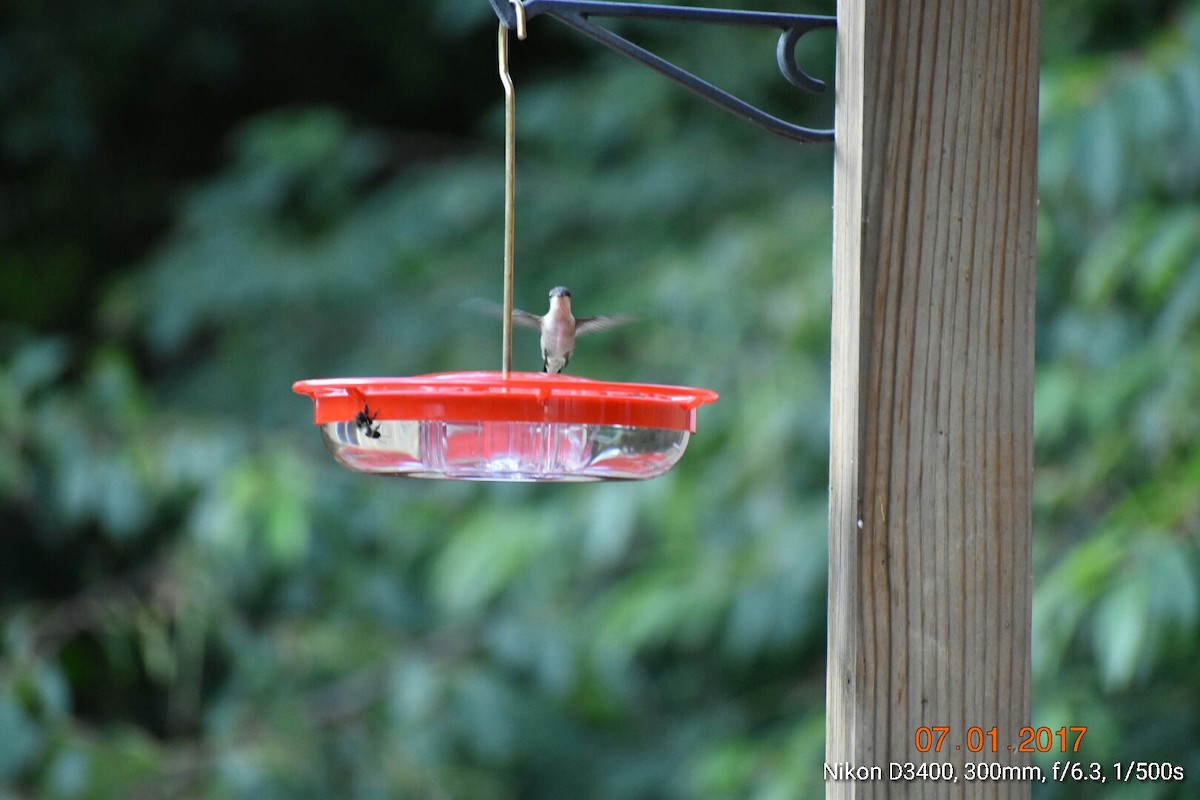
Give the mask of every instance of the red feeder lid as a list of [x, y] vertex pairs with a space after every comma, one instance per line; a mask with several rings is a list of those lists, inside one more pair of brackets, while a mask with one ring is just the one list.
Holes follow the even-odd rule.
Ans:
[[434, 420], [459, 422], [500, 421], [611, 425], [696, 431], [696, 408], [719, 399], [717, 393], [706, 389], [658, 385], [598, 381], [570, 375], [520, 372], [508, 374], [480, 371], [435, 374], [396, 378], [352, 378], [307, 380], [294, 383], [293, 391], [313, 398], [315, 424], [352, 421], [367, 405], [378, 420]]

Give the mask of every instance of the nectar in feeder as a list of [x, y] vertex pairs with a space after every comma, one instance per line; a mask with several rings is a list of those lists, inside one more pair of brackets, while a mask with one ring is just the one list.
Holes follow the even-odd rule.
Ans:
[[695, 429], [697, 407], [716, 401], [718, 395], [710, 390], [658, 385], [604, 382], [560, 374], [530, 373], [465, 372], [398, 378], [361, 378], [300, 381], [292, 388], [314, 400], [314, 416], [327, 448], [341, 464], [360, 472], [412, 477], [504, 481], [585, 481], [654, 478], [670, 470], [683, 454]]

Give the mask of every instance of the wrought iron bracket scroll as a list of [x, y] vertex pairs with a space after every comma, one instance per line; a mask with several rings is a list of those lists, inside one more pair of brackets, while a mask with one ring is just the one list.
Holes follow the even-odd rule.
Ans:
[[[704, 99], [773, 133], [802, 142], [826, 142], [834, 140], [834, 131], [807, 128], [779, 119], [740, 99], [611, 31], [592, 22], [591, 18], [636, 18], [742, 26], [776, 28], [782, 31], [777, 47], [777, 60], [780, 71], [787, 80], [801, 90], [813, 93], [825, 91], [825, 83], [804, 72], [796, 62], [795, 48], [801, 37], [812, 30], [836, 28], [836, 17], [764, 12], [580, 0], [523, 0], [525, 19], [541, 15], [549, 16], [600, 43], [664, 75]], [[489, 0], [503, 25], [511, 31], [517, 27], [517, 10], [511, 0]]]

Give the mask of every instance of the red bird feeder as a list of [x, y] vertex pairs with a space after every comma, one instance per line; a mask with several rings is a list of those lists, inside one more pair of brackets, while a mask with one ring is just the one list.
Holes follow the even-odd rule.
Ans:
[[296, 382], [293, 390], [313, 398], [315, 423], [320, 426], [324, 442], [336, 459], [354, 471], [413, 477], [503, 481], [582, 481], [654, 478], [670, 470], [681, 457], [696, 426], [696, 410], [701, 404], [716, 402], [718, 395], [711, 390], [659, 385], [605, 382], [561, 374], [478, 372], [458, 372], [399, 378], [320, 379]]
[[[504, 481], [583, 481], [654, 478], [665, 473], [681, 458], [696, 427], [696, 408], [718, 399], [711, 390], [658, 385], [605, 382], [561, 374], [511, 373], [515, 221], [515, 94], [508, 68], [507, 27], [502, 20], [498, 30], [498, 66], [505, 93], [505, 219], [502, 372], [457, 372], [402, 378], [321, 379], [296, 382], [293, 390], [313, 398], [315, 419], [327, 447], [337, 460], [354, 471], [412, 477]], [[524, 39], [524, 5], [516, 3], [517, 28]]]

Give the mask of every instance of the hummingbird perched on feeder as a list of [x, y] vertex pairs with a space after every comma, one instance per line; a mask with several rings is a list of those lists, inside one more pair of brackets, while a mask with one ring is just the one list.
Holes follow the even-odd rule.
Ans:
[[574, 351], [576, 336], [609, 329], [632, 321], [633, 317], [623, 315], [574, 318], [571, 308], [571, 293], [566, 287], [558, 286], [549, 291], [549, 311], [543, 316], [513, 308], [513, 323], [529, 328], [538, 329], [541, 334], [540, 342], [543, 361], [543, 373], [561, 373], [569, 362]]

